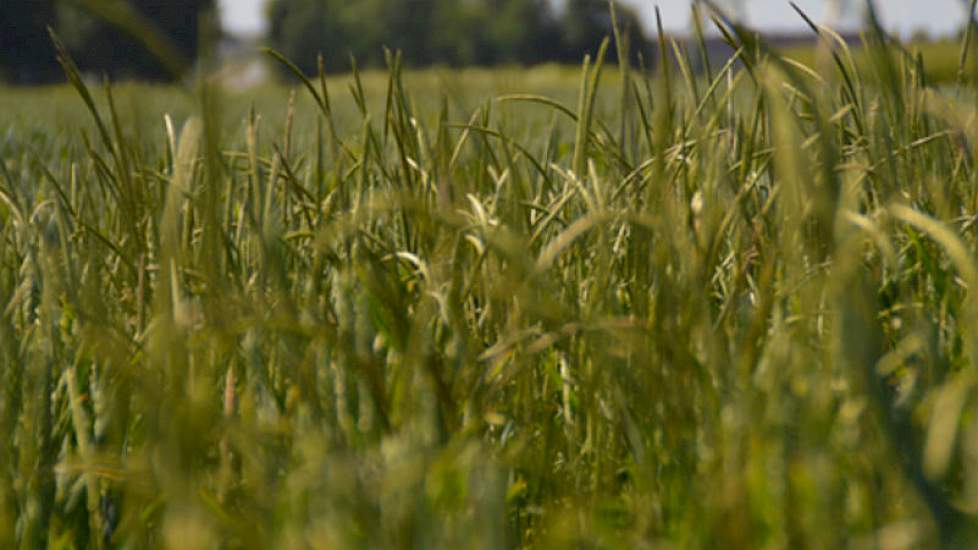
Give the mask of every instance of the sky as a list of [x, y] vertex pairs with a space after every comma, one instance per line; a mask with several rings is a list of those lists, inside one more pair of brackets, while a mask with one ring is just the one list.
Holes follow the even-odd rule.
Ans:
[[[877, 0], [876, 4], [885, 28], [905, 36], [918, 29], [924, 29], [934, 37], [950, 33], [961, 26], [966, 10], [962, 5], [962, 0]], [[803, 25], [786, 0], [747, 0], [748, 22], [756, 28], [784, 30], [801, 28]], [[233, 33], [254, 34], [259, 33], [264, 29], [263, 5], [266, 0], [219, 0], [225, 28]], [[642, 16], [648, 29], [654, 29], [654, 11], [656, 4], [660, 9], [666, 31], [683, 32], [688, 28], [690, 0], [619, 0], [635, 7]], [[796, 0], [797, 4], [810, 15], [820, 18], [822, 14], [823, 0]], [[849, 21], [858, 20], [858, 13], [850, 14]]]

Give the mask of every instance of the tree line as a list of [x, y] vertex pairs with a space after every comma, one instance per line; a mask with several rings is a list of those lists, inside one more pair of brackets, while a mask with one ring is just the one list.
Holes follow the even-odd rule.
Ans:
[[[352, 59], [362, 66], [383, 66], [385, 48], [401, 51], [408, 66], [529, 64], [551, 61], [577, 63], [586, 51], [593, 51], [603, 38], [613, 32], [608, 0], [544, 0], [296, 0], [270, 0], [267, 5], [268, 33], [264, 40], [309, 73], [317, 71], [317, 54], [323, 53], [328, 71], [349, 71]], [[20, 0], [0, 3], [0, 80], [21, 84], [35, 84], [60, 80], [62, 76], [47, 29], [54, 29], [83, 72], [118, 78], [165, 80], [175, 77], [172, 70], [147, 48], [140, 29], [124, 23], [132, 20], [147, 22], [184, 58], [192, 61], [201, 54], [201, 36], [218, 37], [215, 0]], [[617, 6], [618, 24], [630, 35], [633, 55], [648, 48], [640, 22], [633, 10]]]
[[151, 80], [167, 80], [175, 77], [172, 70], [148, 49], [139, 35], [140, 27], [120, 28], [119, 21], [145, 23], [161, 36], [172, 50], [182, 58], [191, 61], [198, 56], [200, 39], [206, 22], [214, 20], [215, 0], [108, 0], [75, 0], [69, 1], [47, 0], [17, 0], [0, 2], [0, 80], [21, 84], [36, 84], [57, 81], [64, 77], [56, 59], [56, 53], [47, 29], [52, 29], [60, 38], [82, 71], [111, 77]]
[[[530, 64], [548, 61], [579, 62], [585, 51], [594, 50], [603, 38], [613, 32], [608, 0], [565, 0], [559, 10], [548, 0], [392, 0], [276, 0], [269, 5], [270, 43], [307, 72], [316, 71], [316, 54], [323, 52], [329, 70], [348, 70], [352, 58], [358, 63], [375, 66], [383, 64], [384, 48], [401, 51], [405, 62], [415, 66], [438, 64], [457, 66], [467, 65]], [[634, 52], [647, 48], [638, 17], [632, 11], [617, 6], [619, 25], [629, 30]]]

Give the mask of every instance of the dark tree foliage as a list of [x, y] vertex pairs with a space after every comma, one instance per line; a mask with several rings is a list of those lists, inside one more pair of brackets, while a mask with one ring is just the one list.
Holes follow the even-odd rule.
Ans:
[[[59, 9], [57, 28], [82, 71], [107, 75], [113, 78], [130, 78], [154, 80], [166, 80], [172, 77], [163, 64], [130, 33], [79, 8], [67, 3]], [[154, 25], [188, 61], [197, 58], [199, 39], [206, 16], [214, 10], [215, 0], [129, 0], [129, 4], [141, 15]]]
[[[362, 66], [378, 66], [384, 64], [384, 47], [401, 51], [406, 64], [416, 66], [436, 64], [453, 65], [533, 64], [548, 61], [578, 62], [587, 51], [593, 51], [603, 38], [613, 32], [607, 0], [568, 1], [558, 13], [547, 0], [357, 0], [272, 0], [268, 9], [271, 44], [306, 72], [315, 73], [317, 53], [323, 53], [329, 71], [349, 70], [351, 56]], [[647, 47], [641, 26], [633, 11], [618, 7], [619, 21], [630, 31], [634, 51]]]
[[0, 4], [0, 79], [21, 84], [35, 84], [49, 82], [60, 77], [60, 71], [55, 59], [53, 48], [46, 32], [46, 26], [52, 23], [55, 17], [55, 8], [52, 0], [2, 0]]
[[[82, 71], [117, 78], [132, 78], [154, 80], [165, 80], [173, 77], [164, 66], [131, 32], [124, 30], [88, 11], [80, 3], [49, 0], [0, 0], [0, 78], [12, 83], [31, 84], [63, 79], [46, 28], [51, 26], [63, 40]], [[188, 60], [196, 59], [200, 34], [207, 14], [214, 11], [215, 0], [129, 0], [129, 6], [158, 29], [174, 48]]]
[[[564, 61], [578, 61], [583, 52], [595, 53], [604, 37], [613, 35], [613, 25], [607, 0], [567, 0], [562, 19], [562, 36], [564, 48]], [[640, 20], [635, 12], [616, 3], [616, 10], [619, 27], [628, 33], [631, 46], [630, 55], [648, 51], [649, 45], [646, 41]], [[609, 51], [609, 59], [616, 59], [617, 51]]]

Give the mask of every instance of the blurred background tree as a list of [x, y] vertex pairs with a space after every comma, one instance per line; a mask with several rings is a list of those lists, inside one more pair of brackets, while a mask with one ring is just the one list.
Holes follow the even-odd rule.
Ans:
[[0, 79], [23, 84], [35, 84], [49, 82], [60, 77], [60, 70], [55, 60], [54, 52], [45, 27], [54, 21], [55, 11], [53, 0], [21, 0], [17, 2], [5, 0], [0, 3]]
[[[21, 84], [35, 84], [61, 80], [63, 76], [55, 60], [55, 54], [45, 27], [51, 26], [61, 37], [82, 71], [118, 78], [133, 78], [164, 81], [173, 77], [161, 61], [128, 31], [121, 29], [91, 12], [88, 6], [97, 4], [111, 10], [124, 6], [114, 1], [94, 0], [87, 2], [44, 0], [0, 0], [0, 77], [9, 82]], [[201, 34], [207, 21], [216, 20], [207, 16], [215, 10], [215, 0], [130, 0], [129, 5], [134, 13], [152, 24], [186, 60], [196, 59]]]
[[[530, 64], [551, 61], [578, 63], [586, 51], [594, 52], [601, 40], [612, 33], [608, 0], [356, 0], [268, 0], [269, 43], [309, 73], [316, 72], [316, 54], [323, 52], [328, 71], [350, 70], [350, 54], [363, 66], [383, 66], [385, 47], [401, 51], [408, 66]], [[216, 0], [36, 0], [0, 1], [0, 79], [29, 85], [62, 79], [45, 27], [50, 26], [60, 35], [83, 72], [119, 79], [165, 80], [174, 77], [171, 71], [133, 35], [132, 28], [125, 30], [103, 17], [106, 13], [125, 13], [152, 24], [181, 57], [191, 62], [198, 57], [201, 34], [216, 30]], [[619, 22], [630, 32], [633, 53], [648, 48], [639, 19], [633, 11], [618, 5]]]
[[[561, 21], [562, 51], [561, 61], [578, 62], [585, 51], [594, 54], [604, 37], [613, 35], [613, 25], [608, 0], [567, 0]], [[615, 7], [619, 25], [622, 30], [628, 33], [631, 46], [630, 55], [634, 56], [638, 52], [647, 52], [648, 45], [639, 17], [634, 11], [618, 2]], [[609, 58], [617, 61], [616, 53], [613, 49], [609, 51]]]
[[561, 52], [561, 35], [558, 21], [545, 0], [495, 0], [488, 27], [489, 41], [496, 46], [492, 62], [503, 63], [534, 63], [559, 59]]
[[[130, 78], [154, 80], [167, 80], [173, 76], [159, 59], [128, 31], [120, 28], [87, 10], [84, 3], [68, 2], [58, 2], [58, 7], [55, 29], [65, 42], [82, 71], [107, 75], [113, 78]], [[155, 26], [176, 50], [188, 61], [197, 58], [201, 34], [206, 23], [217, 20], [208, 16], [215, 11], [215, 0], [129, 0], [129, 4], [137, 13]]]
[[[383, 47], [402, 51], [406, 64], [414, 66], [437, 64], [452, 65], [532, 64], [547, 61], [579, 62], [586, 51], [593, 51], [604, 37], [611, 34], [611, 21], [607, 0], [567, 0], [557, 9], [547, 0], [361, 0], [353, 3], [340, 0], [272, 0], [268, 5], [269, 43], [307, 72], [316, 72], [316, 54], [323, 52], [328, 71], [348, 70], [350, 53], [363, 66], [383, 65]], [[647, 44], [638, 16], [631, 10], [618, 5], [619, 21], [632, 37], [633, 52], [646, 48]]]

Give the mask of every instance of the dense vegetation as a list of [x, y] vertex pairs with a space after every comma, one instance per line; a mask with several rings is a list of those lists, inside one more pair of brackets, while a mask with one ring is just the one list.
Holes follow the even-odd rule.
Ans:
[[61, 36], [82, 71], [94, 75], [133, 79], [170, 80], [181, 76], [197, 59], [200, 44], [212, 43], [217, 27], [213, 14], [216, 3], [212, 0], [130, 0], [125, 1], [105, 0], [6, 0], [0, 4], [0, 81], [24, 84], [37, 84], [63, 80], [64, 75], [57, 63], [47, 31], [49, 27]]
[[45, 32], [45, 26], [55, 19], [54, 3], [47, 0], [24, 0], [15, 6], [15, 2], [4, 2], [0, 7], [0, 81], [14, 81], [27, 84], [43, 82], [47, 82], [60, 77], [61, 73], [56, 62], [53, 48]]
[[[846, 46], [828, 41], [810, 70], [770, 52], [741, 29], [729, 29], [742, 61], [691, 75], [684, 49], [653, 78], [623, 65], [602, 71], [604, 50], [585, 62], [573, 90], [561, 69], [406, 73], [393, 55], [387, 72], [303, 81], [294, 100], [226, 97], [206, 79], [188, 94], [143, 87], [88, 89], [62, 51], [77, 97], [67, 113], [65, 90], [4, 92], [0, 100], [51, 119], [42, 126], [5, 108], [0, 147], [0, 547], [261, 548], [555, 547], [634, 548], [973, 547], [978, 539], [978, 298], [978, 196], [976, 90], [970, 83], [939, 89], [925, 86], [919, 59], [876, 34], [872, 63], [857, 63]], [[515, 87], [528, 93], [485, 98], [487, 92]]]
[[[578, 62], [583, 52], [596, 50], [602, 38], [612, 32], [607, 0], [567, 0], [556, 10], [551, 0], [323, 0], [275, 0], [268, 3], [269, 35], [262, 40], [285, 54], [308, 73], [317, 72], [317, 54], [324, 54], [328, 71], [349, 71], [352, 57], [365, 67], [383, 67], [385, 47], [401, 51], [407, 66], [534, 64], [544, 62]], [[220, 33], [214, 0], [131, 0], [24, 0], [0, 3], [0, 80], [24, 85], [64, 80], [46, 32], [49, 26], [62, 38], [83, 74], [142, 80], [178, 80], [216, 44]], [[649, 51], [642, 25], [634, 12], [621, 6], [617, 17], [630, 40], [632, 54]]]
[[[515, 64], [533, 64], [549, 61], [578, 63], [584, 51], [595, 52], [602, 39], [612, 32], [607, 0], [566, 0], [557, 11], [552, 0], [364, 0], [355, 3], [342, 0], [275, 0], [269, 4], [269, 42], [308, 74], [317, 72], [317, 53], [326, 57], [326, 70], [349, 71], [352, 56], [361, 66], [384, 66], [384, 47], [401, 51], [406, 65], [415, 67], [436, 64], [457, 66]], [[633, 11], [619, 6], [619, 22], [630, 38], [630, 53], [648, 52], [642, 25]]]

